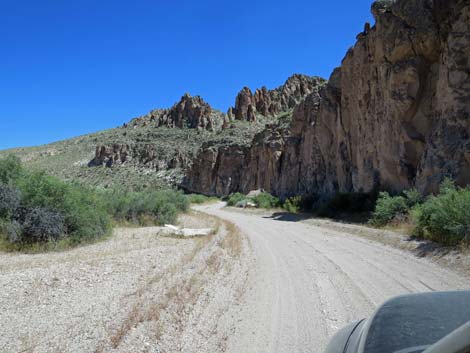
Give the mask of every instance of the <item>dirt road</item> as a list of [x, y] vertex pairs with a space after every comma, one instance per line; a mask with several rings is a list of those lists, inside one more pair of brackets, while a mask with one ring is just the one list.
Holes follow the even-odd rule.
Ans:
[[241, 308], [236, 331], [228, 340], [228, 351], [250, 353], [322, 352], [329, 338], [336, 330], [352, 320], [368, 316], [381, 303], [392, 296], [405, 293], [470, 288], [470, 282], [456, 273], [444, 269], [425, 259], [421, 259], [409, 253], [362, 238], [300, 222], [296, 222], [222, 208], [222, 203], [198, 207], [202, 211], [235, 223], [250, 240], [254, 257], [253, 274]]

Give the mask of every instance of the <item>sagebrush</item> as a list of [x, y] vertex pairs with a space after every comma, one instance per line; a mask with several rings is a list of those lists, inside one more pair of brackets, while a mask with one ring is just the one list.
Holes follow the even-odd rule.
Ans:
[[447, 180], [441, 186], [439, 194], [428, 198], [425, 202], [415, 208], [412, 213], [415, 226], [414, 234], [420, 237], [445, 244], [454, 245], [463, 243], [470, 246], [470, 187], [460, 188], [455, 186]]
[[16, 157], [8, 157], [0, 161], [0, 232], [9, 244], [15, 244], [15, 250], [32, 244], [65, 241], [70, 245], [96, 240], [110, 233], [112, 225], [112, 219], [140, 224], [162, 224], [175, 222], [178, 213], [187, 210], [189, 203], [188, 198], [181, 192], [174, 190], [161, 190], [136, 192], [116, 189], [108, 190], [92, 188], [73, 182], [64, 182], [41, 171], [26, 171]]

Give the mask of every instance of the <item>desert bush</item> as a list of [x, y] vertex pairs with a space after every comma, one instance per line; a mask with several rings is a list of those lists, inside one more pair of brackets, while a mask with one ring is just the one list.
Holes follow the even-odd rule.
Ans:
[[164, 190], [162, 191], [158, 191], [158, 195], [159, 195], [162, 201], [169, 203], [174, 205], [177, 210], [177, 211], [184, 212], [188, 210], [189, 206], [189, 202], [187, 198], [183, 193], [183, 192], [175, 190]]
[[407, 199], [403, 196], [392, 196], [387, 192], [380, 192], [377, 201], [376, 206], [369, 223], [375, 226], [381, 226], [386, 224], [392, 220], [399, 215], [406, 215], [410, 208], [407, 203]]
[[279, 207], [280, 203], [280, 200], [276, 197], [266, 192], [262, 192], [254, 197], [253, 201], [259, 209], [260, 208], [270, 209], [272, 208]]
[[22, 228], [19, 222], [15, 220], [10, 220], [5, 222], [5, 221], [0, 224], [0, 232], [1, 234], [6, 236], [8, 242], [11, 243], [15, 243], [20, 241], [21, 240], [22, 232]]
[[227, 205], [230, 206], [234, 206], [241, 201], [245, 200], [246, 198], [247, 197], [243, 194], [238, 192], [237, 193], [231, 194], [228, 199], [227, 201]]
[[32, 209], [36, 207], [48, 209], [58, 212], [63, 215], [65, 224], [66, 236], [70, 238], [75, 242], [80, 242], [86, 240], [96, 239], [103, 236], [109, 232], [110, 228], [110, 220], [103, 203], [101, 199], [95, 190], [78, 184], [66, 183], [48, 175], [42, 172], [35, 172], [31, 173], [26, 173], [18, 180], [18, 186], [22, 195], [22, 206], [28, 209]]
[[118, 221], [125, 221], [141, 225], [150, 223], [161, 225], [167, 223], [174, 223], [179, 212], [183, 212], [187, 210], [189, 206], [189, 200], [182, 192], [171, 190], [144, 192], [134, 192], [115, 189], [104, 193], [104, 198], [109, 214]]
[[11, 184], [15, 182], [19, 178], [22, 173], [22, 169], [21, 162], [16, 156], [10, 155], [5, 158], [0, 159], [0, 183], [5, 184]]
[[[7, 235], [8, 241], [20, 244], [28, 244], [52, 241], [63, 239], [69, 244], [74, 244], [99, 238], [107, 234], [111, 228], [111, 217], [140, 224], [149, 223], [157, 224], [174, 223], [179, 212], [186, 211], [189, 206], [189, 199], [181, 192], [173, 190], [166, 190], [133, 192], [114, 190], [106, 191], [94, 189], [75, 183], [68, 183], [47, 175], [43, 172], [30, 172], [21, 169], [21, 165], [16, 159], [0, 160], [0, 177], [9, 184], [1, 183], [0, 192], [0, 214], [2, 225], [2, 234]], [[10, 175], [7, 171], [13, 171]]]
[[20, 228], [20, 233], [16, 237], [16, 241], [24, 243], [33, 243], [40, 242], [55, 241], [65, 234], [65, 226], [63, 214], [46, 208], [36, 207], [29, 209], [25, 210], [23, 219], [17, 223]]
[[0, 184], [0, 218], [8, 219], [13, 215], [16, 210], [20, 205], [21, 197], [20, 191], [15, 187], [3, 184]]
[[202, 204], [211, 200], [211, 198], [207, 196], [200, 194], [190, 194], [188, 195], [187, 196], [188, 202], [191, 204]]
[[111, 227], [111, 221], [104, 203], [99, 194], [93, 189], [77, 184], [69, 184], [64, 197], [63, 202], [57, 210], [63, 213], [68, 237], [74, 242], [78, 243], [97, 239], [109, 234]]
[[424, 203], [416, 207], [412, 213], [412, 216], [416, 226], [414, 233], [420, 237], [449, 245], [455, 245], [463, 242], [470, 243], [470, 188], [458, 188], [449, 180], [445, 180], [441, 185], [440, 190], [438, 195], [429, 197]]
[[22, 194], [22, 206], [27, 208], [36, 206], [54, 209], [60, 209], [64, 207], [64, 203], [68, 190], [69, 185], [51, 176], [46, 175], [44, 172], [33, 172], [29, 173], [27, 172], [18, 180], [17, 184]]
[[409, 208], [411, 208], [423, 202], [423, 196], [415, 189], [411, 189], [409, 190], [405, 190], [403, 193], [406, 199], [406, 202]]
[[284, 202], [282, 206], [285, 210], [291, 213], [296, 213], [299, 211], [302, 200], [303, 199], [299, 196], [292, 196], [294, 197], [287, 198]]
[[73, 243], [91, 239], [95, 239], [107, 234], [110, 229], [110, 220], [101, 199], [95, 190], [78, 184], [63, 182], [56, 178], [47, 175], [43, 172], [32, 172], [22, 169], [19, 160], [13, 157], [8, 157], [0, 161], [0, 177], [3, 181], [0, 185], [0, 217], [4, 217], [3, 233], [7, 235], [9, 240], [21, 243], [43, 242], [63, 238], [67, 238]]

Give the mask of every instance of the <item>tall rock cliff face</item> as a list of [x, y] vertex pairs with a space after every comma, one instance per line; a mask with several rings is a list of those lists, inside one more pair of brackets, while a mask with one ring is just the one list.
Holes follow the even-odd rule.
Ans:
[[265, 87], [258, 89], [253, 93], [248, 87], [244, 87], [238, 94], [236, 98], [235, 106], [229, 110], [229, 116], [234, 115], [235, 119], [239, 120], [254, 121], [257, 113], [266, 117], [273, 116], [294, 108], [298, 103], [315, 90], [317, 86], [325, 83], [325, 80], [319, 77], [312, 77], [304, 75], [296, 74], [288, 78], [283, 85], [273, 90], [269, 90]]
[[[468, 0], [387, 0], [374, 2], [371, 9], [377, 23], [372, 27], [367, 23], [363, 32], [358, 35], [356, 44], [347, 53], [340, 67], [334, 71], [326, 87], [313, 89], [310, 95], [296, 106], [290, 127], [269, 126], [253, 140], [250, 147], [231, 146], [220, 148], [204, 146], [188, 173], [184, 185], [189, 190], [211, 194], [224, 195], [232, 192], [263, 188], [282, 197], [298, 194], [328, 195], [338, 191], [367, 192], [377, 188], [397, 191], [414, 186], [423, 192], [433, 192], [444, 176], [450, 176], [462, 185], [470, 184], [470, 7]], [[257, 99], [266, 95], [244, 89], [239, 95], [234, 111], [236, 119], [253, 120], [250, 111], [272, 112]]]

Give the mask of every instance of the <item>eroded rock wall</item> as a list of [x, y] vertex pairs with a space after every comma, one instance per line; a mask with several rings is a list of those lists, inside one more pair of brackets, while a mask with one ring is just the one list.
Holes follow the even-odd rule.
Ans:
[[318, 86], [324, 84], [325, 80], [319, 77], [314, 77], [298, 74], [294, 74], [286, 80], [285, 84], [275, 89], [269, 90], [265, 87], [256, 89], [254, 93], [246, 86], [237, 95], [234, 107], [229, 109], [228, 116], [234, 116], [236, 120], [256, 121], [256, 113], [267, 117], [274, 116], [293, 108], [308, 95], [315, 91]]
[[220, 130], [224, 125], [228, 123], [228, 116], [214, 109], [199, 96], [192, 96], [186, 93], [174, 106], [168, 109], [157, 109], [153, 110], [148, 114], [131, 120], [125, 127], [136, 128], [140, 126], [150, 126], [157, 127], [164, 126], [170, 128], [191, 128], [203, 130], [216, 131]]
[[[306, 99], [296, 104], [290, 128], [269, 126], [251, 142], [251, 147], [241, 149], [234, 146], [200, 150], [200, 157], [210, 155], [202, 164], [197, 159], [188, 173], [184, 186], [193, 191], [221, 195], [236, 191], [246, 191], [262, 188], [283, 197], [296, 194], [330, 194], [336, 192], [367, 192], [375, 189], [402, 190], [413, 186], [426, 193], [434, 191], [445, 176], [453, 177], [461, 186], [470, 184], [470, 7], [468, 0], [389, 0], [375, 2], [371, 9], [377, 23], [372, 27], [367, 23], [363, 32], [358, 35], [356, 44], [347, 53], [340, 67], [333, 72], [327, 85], [319, 90], [314, 89]], [[237, 119], [252, 120], [254, 111], [271, 111], [268, 104], [258, 102], [270, 102], [262, 91], [252, 94], [247, 88], [239, 94], [234, 112]]]
[[151, 144], [128, 144], [117, 143], [106, 145], [98, 145], [95, 150], [95, 156], [88, 164], [90, 167], [101, 166], [111, 167], [116, 166], [136, 166], [157, 171], [187, 167], [189, 162], [189, 157], [177, 150], [172, 153], [160, 154], [155, 145]]

